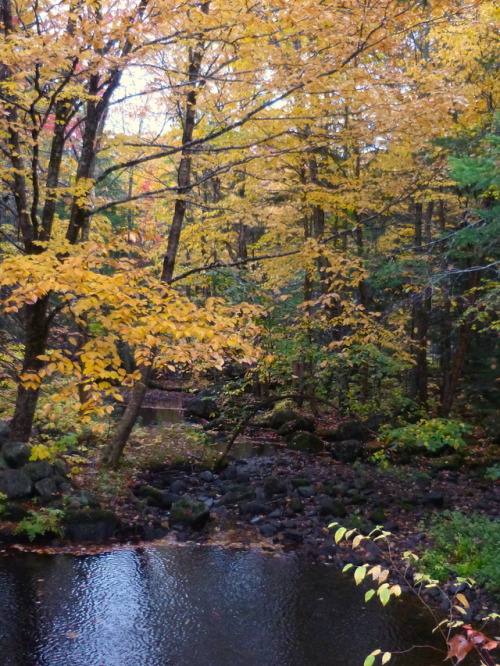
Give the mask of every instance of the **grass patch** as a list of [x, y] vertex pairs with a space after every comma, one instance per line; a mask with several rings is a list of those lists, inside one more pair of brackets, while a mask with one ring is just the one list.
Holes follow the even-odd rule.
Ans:
[[478, 514], [466, 515], [460, 512], [446, 512], [433, 518], [429, 528], [429, 535], [434, 545], [420, 558], [420, 564], [423, 571], [432, 578], [442, 582], [448, 579], [452, 573], [462, 577], [472, 577], [486, 589], [498, 595], [500, 594], [500, 521], [492, 520]]

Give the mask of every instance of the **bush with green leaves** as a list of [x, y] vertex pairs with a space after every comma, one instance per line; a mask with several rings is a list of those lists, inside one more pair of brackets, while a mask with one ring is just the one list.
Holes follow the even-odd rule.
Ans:
[[37, 537], [45, 535], [50, 533], [59, 536], [63, 536], [62, 520], [65, 512], [59, 509], [43, 508], [37, 511], [31, 510], [28, 515], [24, 519], [20, 521], [15, 530], [15, 534], [25, 534], [30, 541], [34, 541]]
[[425, 573], [439, 581], [445, 581], [453, 574], [462, 577], [472, 577], [486, 589], [500, 595], [500, 522], [488, 518], [480, 514], [466, 515], [460, 512], [446, 512], [433, 518], [429, 530], [429, 536], [433, 545], [420, 559], [419, 565]]
[[464, 423], [449, 419], [435, 418], [433, 419], [422, 419], [416, 423], [397, 428], [383, 427], [380, 432], [380, 439], [394, 448], [403, 448], [407, 450], [421, 450], [436, 454], [447, 447], [460, 451], [466, 447], [464, 436], [472, 431], [472, 427]]

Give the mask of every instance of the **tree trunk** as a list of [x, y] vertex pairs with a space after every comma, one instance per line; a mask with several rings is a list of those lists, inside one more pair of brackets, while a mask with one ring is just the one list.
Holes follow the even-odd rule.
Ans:
[[117, 468], [121, 457], [131, 432], [137, 420], [153, 369], [153, 360], [149, 365], [140, 367], [141, 376], [134, 386], [129, 395], [129, 400], [124, 413], [115, 431], [112, 439], [103, 457], [103, 462], [115, 469]]
[[[196, 116], [197, 90], [203, 55], [203, 44], [201, 40], [194, 49], [190, 51], [189, 58], [188, 80], [192, 84], [187, 94], [185, 112], [183, 120], [183, 128], [182, 143], [183, 149], [177, 177], [177, 195], [171, 227], [169, 233], [167, 247], [163, 262], [161, 280], [169, 285], [172, 280], [187, 206], [185, 198], [190, 189], [191, 183], [191, 171], [192, 161], [191, 152], [183, 147], [192, 142]], [[207, 14], [209, 7], [209, 3], [202, 3], [202, 11]]]
[[[24, 310], [25, 328], [25, 345], [22, 374], [26, 372], [37, 373], [45, 364], [38, 357], [46, 352], [48, 333], [48, 321], [47, 314], [49, 295], [30, 305], [26, 305]], [[35, 389], [26, 387], [19, 383], [14, 415], [10, 424], [11, 436], [16, 441], [28, 441], [30, 436], [39, 394], [39, 388]]]

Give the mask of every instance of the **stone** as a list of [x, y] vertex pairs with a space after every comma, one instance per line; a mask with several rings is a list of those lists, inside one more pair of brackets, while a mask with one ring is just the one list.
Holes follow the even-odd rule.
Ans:
[[287, 437], [298, 431], [302, 431], [313, 432], [315, 429], [315, 423], [313, 418], [305, 416], [299, 415], [292, 420], [288, 421], [281, 426], [278, 430], [278, 434], [284, 437]]
[[26, 464], [29, 460], [31, 452], [31, 448], [28, 444], [21, 442], [8, 442], [2, 445], [2, 456], [9, 465], [14, 468], [19, 468]]
[[173, 504], [181, 499], [180, 495], [173, 493], [169, 491], [163, 491], [161, 497], [159, 505], [161, 509], [170, 510]]
[[240, 512], [244, 515], [251, 516], [262, 515], [266, 515], [269, 511], [269, 507], [265, 503], [258, 500], [252, 500], [254, 501], [247, 502], [240, 505]]
[[0, 455], [0, 470], [4, 470], [9, 469], [9, 466], [3, 457], [3, 456]]
[[170, 491], [173, 493], [180, 494], [184, 493], [187, 489], [188, 487], [186, 483], [180, 479], [176, 479], [170, 486]]
[[297, 489], [297, 491], [299, 496], [305, 498], [310, 498], [316, 495], [316, 491], [314, 487], [310, 486], [302, 486]]
[[319, 512], [321, 516], [330, 516], [335, 517], [342, 518], [346, 517], [348, 512], [342, 502], [332, 499], [329, 497], [319, 497]]
[[40, 496], [43, 501], [49, 502], [59, 495], [57, 487], [53, 479], [51, 478], [44, 478], [34, 483], [36, 493]]
[[268, 427], [275, 430], [279, 430], [285, 423], [296, 420], [300, 418], [300, 414], [290, 409], [286, 409], [284, 410], [277, 410], [272, 413], [269, 418], [267, 422]]
[[143, 485], [136, 491], [136, 495], [143, 499], [145, 499], [148, 506], [161, 506], [162, 499], [163, 495], [163, 491], [152, 486], [148, 485]]
[[210, 512], [203, 502], [199, 502], [188, 498], [183, 498], [173, 504], [170, 511], [170, 523], [178, 523], [197, 529], [203, 528], [210, 516]]
[[295, 513], [302, 513], [304, 509], [304, 505], [303, 502], [298, 499], [293, 498], [289, 503], [288, 506], [291, 511]]
[[359, 440], [345, 440], [331, 445], [331, 455], [337, 460], [344, 463], [352, 463], [362, 457], [363, 451], [363, 443]]
[[287, 485], [284, 480], [273, 476], [269, 476], [264, 481], [264, 492], [265, 496], [269, 498], [273, 496], [273, 495], [284, 494], [287, 492]]
[[265, 524], [259, 527], [259, 531], [262, 536], [266, 538], [268, 538], [272, 537], [276, 535], [278, 531], [278, 529], [275, 525], [268, 523]]
[[356, 440], [365, 441], [370, 438], [371, 433], [369, 428], [367, 428], [359, 419], [349, 419], [338, 426], [336, 433], [336, 437], [337, 441]]
[[309, 452], [318, 452], [324, 449], [323, 441], [316, 435], [310, 432], [304, 432], [300, 431], [295, 433], [288, 443], [288, 447], [294, 450]]
[[88, 509], [67, 510], [64, 519], [66, 537], [75, 542], [90, 542], [97, 543], [106, 541], [112, 538], [119, 524], [116, 516], [111, 510], [95, 509], [88, 508]]
[[226, 492], [224, 496], [220, 498], [217, 502], [217, 506], [227, 506], [237, 504], [244, 501], [250, 501], [256, 499], [256, 492], [252, 487], [248, 486], [236, 486]]
[[[69, 469], [68, 466], [65, 461], [64, 461], [60, 459], [56, 459], [53, 464], [54, 469], [60, 476], [67, 477], [69, 473]], [[84, 457], [84, 454], [82, 454], [82, 457]]]
[[214, 397], [217, 393], [217, 389], [213, 388], [207, 388], [199, 392], [186, 404], [184, 413], [187, 418], [192, 417], [200, 418], [208, 420], [212, 420], [218, 417], [220, 413], [216, 401]]
[[199, 474], [199, 477], [201, 481], [209, 483], [213, 481], [214, 477], [213, 473], [209, 470], [205, 470]]
[[18, 499], [30, 497], [32, 493], [32, 483], [30, 478], [25, 473], [20, 470], [14, 469], [10, 469], [0, 472], [0, 493], [6, 494], [8, 499]]
[[33, 482], [39, 481], [42, 479], [51, 477], [54, 473], [54, 469], [52, 465], [45, 460], [29, 461], [23, 468], [23, 472], [31, 478]]
[[98, 508], [100, 504], [98, 500], [89, 492], [85, 490], [76, 490], [72, 495], [67, 498], [67, 500], [69, 507], [74, 509], [83, 508]]
[[6, 503], [2, 512], [1, 517], [2, 521], [9, 521], [18, 522], [22, 520], [28, 516], [29, 510], [20, 503], [15, 501]]

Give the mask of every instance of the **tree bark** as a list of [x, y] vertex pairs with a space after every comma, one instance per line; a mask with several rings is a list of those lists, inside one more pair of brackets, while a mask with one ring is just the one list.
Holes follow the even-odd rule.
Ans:
[[[46, 352], [49, 320], [47, 315], [49, 296], [45, 296], [32, 305], [26, 305], [24, 310], [25, 330], [25, 346], [22, 373], [28, 372], [37, 373], [45, 364], [38, 357]], [[18, 388], [14, 415], [10, 424], [11, 436], [15, 441], [27, 441], [30, 436], [39, 394], [39, 389], [27, 388], [20, 382]]]
[[114, 469], [118, 467], [122, 454], [132, 430], [137, 420], [153, 369], [153, 359], [149, 365], [145, 365], [140, 368], [140, 379], [136, 382], [129, 395], [129, 399], [124, 413], [114, 433], [111, 441], [103, 457], [103, 462]]

